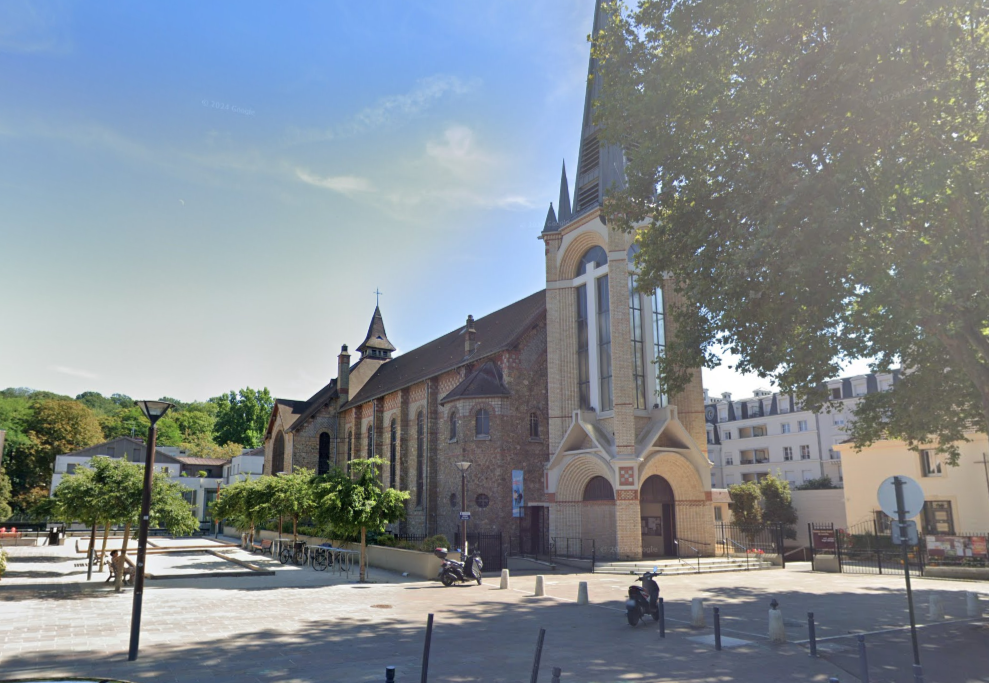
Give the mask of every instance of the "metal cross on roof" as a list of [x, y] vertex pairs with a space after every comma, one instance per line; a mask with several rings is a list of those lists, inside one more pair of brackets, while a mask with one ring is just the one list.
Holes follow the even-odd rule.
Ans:
[[376, 306], [378, 306], [380, 302], [379, 299], [380, 295], [384, 294], [377, 289], [373, 292], [376, 294]]

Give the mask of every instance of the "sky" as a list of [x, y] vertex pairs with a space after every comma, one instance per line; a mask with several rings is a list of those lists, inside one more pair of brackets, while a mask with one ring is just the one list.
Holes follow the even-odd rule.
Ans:
[[[401, 353], [544, 287], [544, 253], [538, 238], [549, 203], [558, 193], [561, 162], [575, 170], [594, 0], [316, 2], [104, 3], [4, 0], [0, 14], [0, 387], [23, 386], [74, 395], [82, 391], [199, 400], [245, 386], [268, 387], [277, 397], [307, 398], [334, 377], [340, 345], [353, 349], [364, 339], [378, 291], [388, 336]], [[705, 376], [705, 387], [742, 396], [769, 382], [722, 369]]]

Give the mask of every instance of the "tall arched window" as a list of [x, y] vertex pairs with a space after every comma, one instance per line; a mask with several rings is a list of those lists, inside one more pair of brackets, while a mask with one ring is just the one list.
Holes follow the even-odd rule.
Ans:
[[538, 412], [530, 412], [529, 417], [529, 425], [530, 439], [536, 439], [540, 438], [540, 429]]
[[634, 258], [639, 249], [638, 245], [632, 245], [627, 253], [629, 266], [628, 284], [629, 292], [630, 324], [630, 331], [633, 361], [633, 379], [635, 390], [635, 408], [640, 409], [646, 409], [646, 386], [644, 356], [644, 328], [642, 300], [642, 296], [637, 290], [637, 277], [634, 267]]
[[366, 458], [372, 458], [374, 455], [374, 433], [373, 424], [369, 424], [367, 428], [367, 441]]
[[326, 432], [321, 432], [319, 436], [318, 455], [318, 461], [317, 474], [321, 475], [329, 472], [330, 466], [330, 434]]
[[272, 474], [277, 474], [284, 471], [284, 454], [285, 448], [283, 432], [279, 431], [276, 435], [273, 443], [272, 460]]
[[348, 464], [353, 458], [353, 432], [348, 429], [347, 438], [347, 458]]
[[424, 483], [425, 432], [425, 419], [423, 411], [419, 411], [416, 416], [416, 507], [422, 507]]
[[580, 260], [574, 280], [576, 307], [575, 315], [577, 332], [577, 371], [578, 393], [581, 409], [592, 409], [596, 406], [598, 411], [609, 411], [613, 408], [609, 283], [608, 274], [608, 255], [602, 247], [596, 246], [589, 249]]
[[486, 409], [482, 408], [477, 411], [475, 418], [475, 438], [482, 439], [486, 439], [490, 437], [490, 417], [489, 413]]
[[390, 484], [391, 488], [398, 489], [397, 476], [397, 437], [398, 433], [396, 420], [392, 419], [390, 425], [389, 469], [390, 475]]
[[[653, 357], [657, 360], [665, 355], [665, 313], [664, 308], [663, 293], [661, 288], [657, 288], [652, 298], [653, 320]], [[661, 407], [666, 405], [667, 399], [658, 373], [659, 367], [657, 364], [656, 385], [656, 403]]]
[[451, 411], [449, 419], [449, 441], [456, 441], [458, 436], [457, 431], [458, 430], [457, 415], [456, 411]]

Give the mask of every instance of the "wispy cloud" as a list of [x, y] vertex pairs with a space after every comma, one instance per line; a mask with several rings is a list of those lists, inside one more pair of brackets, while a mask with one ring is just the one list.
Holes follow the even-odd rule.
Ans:
[[368, 179], [355, 176], [342, 176], [320, 177], [302, 169], [296, 169], [296, 174], [299, 179], [308, 184], [327, 189], [349, 196], [373, 191], [373, 187]]
[[290, 131], [289, 138], [291, 143], [327, 141], [339, 138], [347, 138], [409, 119], [427, 110], [437, 102], [447, 96], [465, 94], [479, 85], [477, 80], [466, 81], [450, 75], [435, 75], [417, 81], [415, 85], [409, 92], [382, 97], [375, 104], [360, 111], [350, 120], [342, 124], [319, 129], [295, 129]]
[[88, 371], [61, 366], [50, 366], [49, 369], [58, 373], [80, 378], [89, 379], [97, 379], [98, 375]]
[[71, 47], [65, 22], [68, 11], [63, 2], [48, 2], [40, 3], [27, 0], [4, 0], [0, 5], [0, 52], [21, 53], [67, 53]]

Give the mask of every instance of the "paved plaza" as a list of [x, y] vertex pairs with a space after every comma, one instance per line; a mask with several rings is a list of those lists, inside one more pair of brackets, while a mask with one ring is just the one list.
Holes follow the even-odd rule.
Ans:
[[[546, 597], [533, 597], [534, 577], [512, 577], [511, 590], [499, 590], [497, 577], [486, 578], [484, 584], [448, 588], [372, 569], [372, 584], [358, 586], [351, 575], [286, 566], [267, 558], [259, 561], [274, 572], [268, 575], [211, 578], [207, 572], [178, 580], [149, 581], [145, 596], [140, 659], [126, 662], [132, 594], [105, 590], [99, 575], [97, 591], [66, 584], [15, 587], [15, 579], [0, 585], [0, 680], [54, 675], [95, 676], [133, 681], [229, 682], [238, 681], [381, 681], [387, 665], [397, 666], [399, 681], [418, 681], [427, 613], [435, 614], [429, 681], [529, 681], [538, 630], [547, 629], [539, 681], [549, 681], [553, 666], [563, 669], [563, 681], [583, 682], [642, 681], [714, 682], [755, 681], [857, 681], [858, 662], [854, 632], [868, 632], [871, 681], [911, 681], [909, 632], [893, 631], [908, 622], [901, 577], [814, 574], [803, 564], [776, 571], [660, 577], [668, 618], [667, 638], [660, 640], [657, 625], [649, 620], [632, 629], [624, 620], [623, 601], [631, 577], [604, 575], [546, 575]], [[989, 631], [982, 621], [966, 618], [964, 591], [979, 591], [989, 609], [989, 586], [980, 583], [917, 580], [918, 615], [925, 624], [930, 594], [941, 596], [948, 619], [919, 630], [927, 683], [989, 682]], [[766, 639], [769, 602], [775, 597], [784, 613], [789, 643], [775, 646]], [[711, 607], [721, 607], [724, 636], [733, 646], [716, 653], [711, 644]], [[822, 657], [810, 659], [806, 645], [806, 612], [815, 611]], [[696, 597], [706, 600], [708, 622], [706, 630], [689, 627], [690, 599]], [[591, 605], [579, 606], [575, 601], [579, 581], [588, 581]], [[50, 552], [55, 566], [59, 548], [23, 548], [15, 554]], [[242, 557], [257, 562], [258, 557], [236, 550]]]

